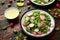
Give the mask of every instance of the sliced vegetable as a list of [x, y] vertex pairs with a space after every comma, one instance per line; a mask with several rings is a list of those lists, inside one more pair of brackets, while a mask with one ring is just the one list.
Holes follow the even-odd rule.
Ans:
[[37, 32], [40, 30], [38, 29], [33, 30], [36, 32]]

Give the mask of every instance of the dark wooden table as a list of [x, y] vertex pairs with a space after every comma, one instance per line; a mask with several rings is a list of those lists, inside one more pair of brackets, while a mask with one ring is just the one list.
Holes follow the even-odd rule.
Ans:
[[[8, 0], [5, 0], [5, 4], [2, 6], [0, 1], [0, 40], [9, 40], [10, 36], [11, 38], [12, 36], [13, 40], [17, 40], [15, 38], [18, 34], [19, 36], [19, 33], [23, 31], [20, 30], [22, 30], [20, 26], [20, 22], [19, 21], [20, 17], [23, 17], [20, 15], [24, 15], [22, 14], [29, 10], [34, 9], [41, 9], [47, 11], [49, 10], [47, 9], [52, 9], [54, 7], [55, 9], [55, 5], [56, 3], [60, 3], [60, 2], [57, 1], [59, 0], [57, 0], [52, 4], [48, 6], [43, 6], [45, 7], [34, 5], [36, 4], [31, 3], [31, 7], [32, 8], [28, 9], [27, 8], [28, 5], [26, 5], [26, 1], [27, 1], [29, 0], [25, 0], [25, 5], [22, 7], [18, 7], [16, 5], [16, 1], [13, 0], [13, 1], [12, 5], [11, 3], [12, 7], [17, 7], [19, 9], [23, 10], [22, 11], [20, 14], [19, 19], [16, 20], [15, 18], [15, 21], [11, 21], [7, 20], [4, 16], [4, 11], [8, 8], [7, 4], [8, 6]], [[28, 40], [60, 40], [60, 31], [56, 31], [54, 30], [51, 34], [45, 37], [41, 38], [35, 38], [28, 36]], [[60, 27], [60, 19], [56, 19], [55, 17], [55, 21], [56, 27]], [[10, 23], [15, 23], [15, 26], [12, 28], [8, 26], [9, 24]], [[17, 30], [18, 32], [16, 35], [15, 33], [14, 35], [13, 30]], [[3, 26], [4, 27], [7, 26], [7, 29], [6, 30], [2, 30]], [[20, 37], [19, 40], [23, 40], [23, 36], [22, 39]], [[15, 22], [16, 21], [18, 22]], [[24, 34], [25, 33], [23, 33], [23, 34]]]

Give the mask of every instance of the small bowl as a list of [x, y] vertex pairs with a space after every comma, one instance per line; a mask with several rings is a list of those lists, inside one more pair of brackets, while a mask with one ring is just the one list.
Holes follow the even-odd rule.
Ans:
[[53, 1], [46, 4], [41, 5], [43, 4], [39, 4], [35, 2], [33, 1], [35, 0], [30, 0], [31, 2], [35, 4], [40, 6], [44, 6], [52, 4], [52, 3], [56, 1], [54, 0]]
[[39, 37], [43, 37], [48, 35], [52, 32], [55, 27], [55, 22], [53, 18], [48, 12], [42, 10], [36, 9], [39, 10], [41, 12], [45, 12], [46, 14], [50, 16], [51, 22], [50, 32], [49, 30], [47, 33], [40, 35], [34, 35], [26, 31], [25, 27], [21, 24], [23, 24], [24, 16], [28, 13], [33, 13], [31, 12], [35, 10], [30, 10], [24, 13], [22, 17], [21, 16], [20, 24], [22, 28], [23, 31], [30, 36], [38, 38]]
[[15, 7], [11, 7], [7, 9], [6, 9], [4, 13], [4, 16], [8, 19], [14, 19], [18, 17], [19, 15], [19, 9]]

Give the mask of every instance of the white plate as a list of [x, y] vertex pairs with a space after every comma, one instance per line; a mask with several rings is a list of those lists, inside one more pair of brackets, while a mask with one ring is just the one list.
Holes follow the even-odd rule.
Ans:
[[44, 13], [45, 14], [49, 15], [51, 20], [51, 24], [50, 31], [47, 32], [47, 33], [40, 35], [34, 35], [26, 31], [25, 27], [22, 25], [24, 20], [24, 18], [26, 15], [27, 14], [33, 13], [31, 12], [36, 10], [32, 10], [27, 12], [22, 16], [21, 22], [22, 30], [23, 28], [24, 32], [31, 36], [36, 37], [42, 37], [47, 35], [51, 33], [55, 27], [55, 22], [52, 16], [47, 12], [42, 10], [37, 10]]

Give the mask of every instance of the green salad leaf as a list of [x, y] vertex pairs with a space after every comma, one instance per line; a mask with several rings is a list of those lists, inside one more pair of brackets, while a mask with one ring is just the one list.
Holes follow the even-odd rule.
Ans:
[[34, 11], [33, 14], [33, 16], [38, 16], [40, 13], [40, 11]]

